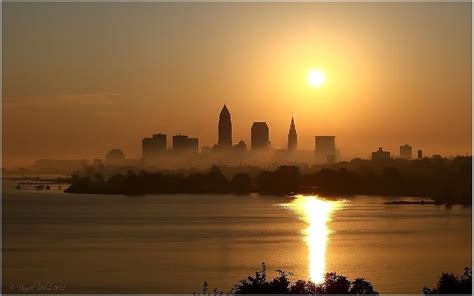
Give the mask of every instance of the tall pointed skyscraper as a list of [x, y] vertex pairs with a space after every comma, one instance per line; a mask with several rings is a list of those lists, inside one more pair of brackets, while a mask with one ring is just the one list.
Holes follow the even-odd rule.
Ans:
[[288, 150], [291, 151], [295, 151], [297, 148], [297, 135], [295, 126], [293, 116], [292, 117], [289, 131], [288, 138]]
[[230, 113], [225, 104], [220, 113], [218, 127], [218, 147], [224, 149], [228, 149], [232, 147], [232, 126]]

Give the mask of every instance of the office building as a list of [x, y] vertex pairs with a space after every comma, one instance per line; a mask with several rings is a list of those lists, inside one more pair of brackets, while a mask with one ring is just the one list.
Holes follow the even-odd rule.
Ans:
[[316, 160], [319, 162], [328, 163], [332, 163], [336, 161], [336, 153], [335, 136], [315, 136], [315, 148]]
[[199, 151], [199, 142], [198, 138], [188, 138], [188, 148], [189, 152], [196, 153], [200, 152]]
[[372, 160], [379, 161], [383, 161], [390, 160], [390, 152], [386, 151], [383, 151], [382, 147], [378, 147], [380, 148], [375, 152], [372, 152]]
[[188, 146], [188, 136], [182, 135], [176, 135], [174, 136], [173, 137], [173, 150], [176, 151], [183, 151], [187, 150]]
[[292, 117], [289, 131], [288, 136], [288, 150], [291, 151], [296, 151], [297, 149], [297, 134], [294, 121], [294, 118]]
[[269, 148], [270, 144], [269, 137], [269, 129], [266, 122], [254, 122], [251, 128], [251, 150], [259, 150]]
[[221, 111], [219, 116], [218, 131], [218, 147], [221, 149], [230, 149], [232, 146], [232, 129], [231, 116], [229, 111], [226, 106], [225, 104]]
[[184, 135], [177, 135], [173, 136], [173, 151], [178, 152], [189, 152], [198, 153], [199, 147], [199, 143], [198, 138], [189, 138], [188, 136]]
[[146, 160], [153, 159], [151, 158], [156, 158], [159, 154], [164, 152], [165, 150], [166, 152], [166, 135], [164, 134], [159, 133], [153, 135], [152, 138], [146, 138], [142, 139], [142, 158]]
[[400, 146], [400, 158], [407, 159], [412, 159], [412, 146], [406, 144], [402, 146]]

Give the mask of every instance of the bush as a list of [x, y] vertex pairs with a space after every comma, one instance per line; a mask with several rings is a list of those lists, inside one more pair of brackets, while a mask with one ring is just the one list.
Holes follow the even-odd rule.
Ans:
[[443, 273], [439, 279], [436, 288], [429, 289], [431, 288], [424, 287], [422, 291], [425, 295], [432, 294], [472, 294], [472, 272], [471, 268], [466, 267], [463, 274], [460, 276], [456, 276], [450, 273]]
[[230, 293], [239, 294], [379, 294], [374, 289], [371, 283], [366, 281], [362, 278], [358, 278], [351, 282], [344, 276], [338, 275], [334, 272], [325, 274], [323, 282], [318, 284], [308, 281], [298, 280], [292, 285], [289, 279], [290, 273], [279, 270], [276, 278], [267, 282], [265, 265], [263, 262], [262, 267], [262, 271], [257, 271], [255, 277], [250, 276], [240, 281], [233, 289]]

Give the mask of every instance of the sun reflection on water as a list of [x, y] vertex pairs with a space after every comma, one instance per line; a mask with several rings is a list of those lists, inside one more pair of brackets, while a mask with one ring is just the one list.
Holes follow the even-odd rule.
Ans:
[[316, 196], [307, 196], [299, 195], [290, 203], [282, 205], [296, 212], [299, 216], [299, 218], [306, 222], [308, 226], [303, 232], [305, 241], [308, 247], [309, 259], [308, 257], [309, 269], [309, 276], [312, 281], [316, 283], [322, 282], [324, 276], [326, 264], [326, 247], [330, 231], [328, 227], [328, 223], [331, 219], [331, 216], [334, 211], [340, 207], [342, 201], [332, 201], [320, 199]]

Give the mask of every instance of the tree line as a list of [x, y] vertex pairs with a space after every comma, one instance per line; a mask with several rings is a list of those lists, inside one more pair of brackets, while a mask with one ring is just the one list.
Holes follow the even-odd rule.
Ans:
[[[279, 270], [277, 276], [273, 279], [269, 280], [267, 279], [265, 263], [262, 263], [261, 271], [257, 271], [254, 276], [249, 276], [241, 280], [227, 293], [220, 291], [216, 288], [212, 291], [214, 295], [255, 294], [305, 294], [309, 295], [324, 294], [365, 294], [378, 295], [378, 293], [370, 282], [362, 278], [357, 278], [351, 281], [346, 277], [338, 274], [334, 272], [326, 273], [321, 283], [315, 283], [311, 281], [298, 280], [292, 283], [290, 280], [292, 273]], [[421, 292], [425, 295], [434, 294], [461, 294], [472, 295], [472, 268], [466, 267], [462, 275], [455, 275], [451, 273], [442, 273], [437, 282], [436, 287], [430, 288], [424, 287]], [[210, 295], [209, 290], [209, 284], [205, 281], [202, 290], [202, 295]], [[196, 294], [201, 295], [201, 293], [193, 293]]]
[[120, 194], [136, 195], [145, 194], [185, 193], [229, 193], [246, 194], [252, 192], [264, 194], [278, 194], [311, 193], [327, 195], [351, 195], [356, 194], [375, 195], [410, 196], [426, 197], [434, 199], [438, 203], [471, 205], [471, 177], [472, 157], [457, 157], [453, 159], [429, 159], [409, 161], [396, 161], [384, 164], [368, 161], [353, 161], [320, 168], [318, 171], [302, 173], [299, 167], [287, 165], [281, 166], [274, 170], [260, 172], [255, 176], [237, 171], [231, 177], [226, 177], [218, 166], [213, 166], [206, 172], [193, 172], [189, 174], [179, 173], [147, 172], [142, 170], [137, 173], [131, 170], [124, 174], [118, 174], [105, 178], [100, 174], [92, 174], [81, 177], [75, 174], [71, 180], [73, 185], [65, 191], [77, 193]]

